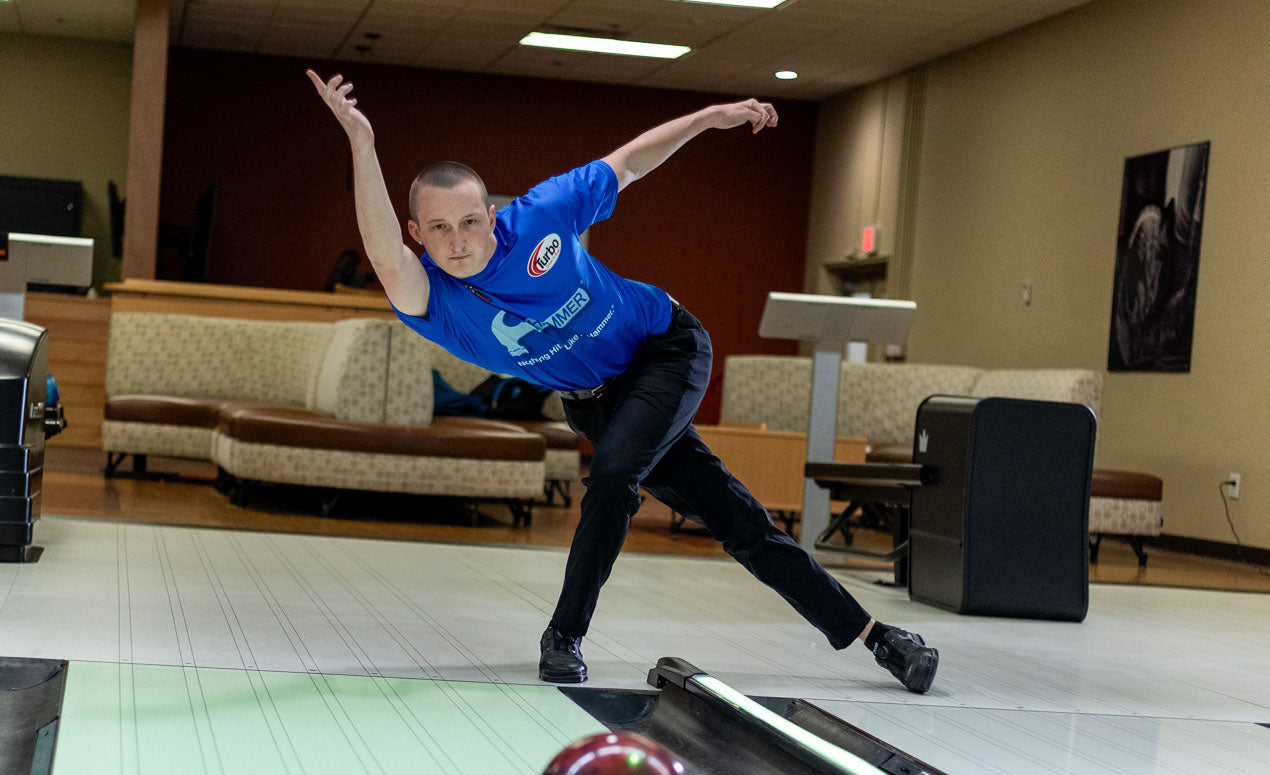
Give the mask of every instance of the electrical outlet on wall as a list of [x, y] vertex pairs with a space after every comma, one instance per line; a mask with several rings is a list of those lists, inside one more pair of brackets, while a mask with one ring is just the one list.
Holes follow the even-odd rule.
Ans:
[[1240, 493], [1241, 475], [1238, 473], [1230, 473], [1228, 479], [1228, 489], [1229, 497], [1233, 500], [1238, 500]]

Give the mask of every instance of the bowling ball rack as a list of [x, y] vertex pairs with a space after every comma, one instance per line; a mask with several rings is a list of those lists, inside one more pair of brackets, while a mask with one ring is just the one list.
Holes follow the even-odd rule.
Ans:
[[561, 687], [560, 691], [612, 731], [636, 732], [654, 740], [673, 752], [685, 765], [685, 775], [920, 775], [943, 775], [939, 770], [800, 699], [747, 697], [682, 659], [664, 656], [647, 675], [652, 690], [589, 689], [578, 687]]

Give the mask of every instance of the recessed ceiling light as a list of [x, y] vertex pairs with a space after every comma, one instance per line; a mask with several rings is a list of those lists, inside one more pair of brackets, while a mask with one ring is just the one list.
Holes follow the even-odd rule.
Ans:
[[782, 70], [774, 73], [776, 78], [784, 80], [790, 80], [798, 78], [798, 73], [794, 71]]
[[519, 41], [522, 45], [599, 53], [660, 58], [667, 59], [675, 59], [689, 52], [691, 47], [684, 46], [619, 40], [614, 39], [551, 33], [532, 32]]
[[770, 9], [782, 4], [786, 0], [682, 0], [680, 1], [742, 7]]

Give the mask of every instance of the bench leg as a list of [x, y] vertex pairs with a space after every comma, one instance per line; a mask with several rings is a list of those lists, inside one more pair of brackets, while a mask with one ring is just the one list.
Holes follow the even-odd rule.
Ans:
[[569, 483], [558, 480], [547, 480], [544, 485], [544, 496], [546, 505], [553, 506], [555, 502], [555, 495], [559, 494], [565, 508], [571, 507], [572, 501], [569, 490]]
[[518, 527], [522, 525], [529, 526], [532, 522], [532, 514], [533, 500], [524, 500], [508, 499], [505, 502], [511, 513], [513, 518], [513, 526]]
[[107, 463], [103, 472], [105, 478], [113, 478], [119, 466], [129, 453], [115, 453], [107, 452]]
[[229, 493], [229, 499], [231, 504], [238, 507], [245, 507], [247, 504], [248, 497], [251, 486], [251, 481], [246, 479], [234, 478]]
[[1141, 536], [1132, 535], [1128, 537], [1128, 541], [1137, 556], [1139, 567], [1145, 567], [1147, 563], [1147, 558], [1142, 541]]
[[322, 517], [329, 518], [336, 504], [344, 493], [344, 490], [323, 490], [320, 496]]

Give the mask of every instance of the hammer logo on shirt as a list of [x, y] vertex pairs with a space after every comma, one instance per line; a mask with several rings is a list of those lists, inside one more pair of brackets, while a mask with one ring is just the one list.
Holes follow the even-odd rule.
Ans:
[[539, 277], [546, 273], [555, 263], [561, 253], [561, 240], [557, 234], [553, 233], [543, 238], [533, 250], [529, 259], [527, 268], [528, 274], [532, 277]]
[[521, 344], [520, 340], [532, 331], [542, 331], [550, 326], [561, 329], [586, 306], [590, 299], [589, 294], [579, 286], [567, 301], [543, 322], [526, 319], [519, 323], [509, 324], [507, 320], [507, 312], [500, 310], [491, 321], [491, 331], [497, 340], [507, 348], [510, 355], [519, 356], [528, 354], [528, 349]]

